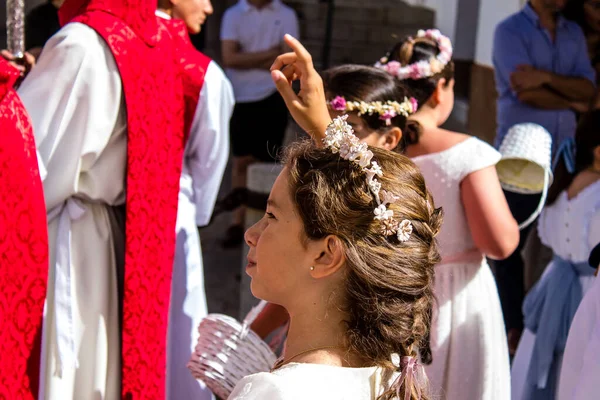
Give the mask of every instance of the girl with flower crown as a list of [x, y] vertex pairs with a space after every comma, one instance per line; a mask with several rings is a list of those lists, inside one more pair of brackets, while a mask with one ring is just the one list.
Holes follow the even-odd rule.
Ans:
[[416, 99], [410, 96], [406, 87], [384, 71], [370, 66], [354, 65], [349, 64], [335, 67], [326, 71], [322, 74], [331, 117], [348, 114], [347, 120], [354, 130], [357, 137], [363, 142], [375, 147], [402, 152], [403, 148], [402, 136], [406, 126], [408, 116], [417, 110]]
[[498, 400], [510, 398], [510, 372], [506, 336], [498, 294], [494, 279], [485, 257], [499, 260], [512, 254], [519, 240], [518, 226], [510, 212], [495, 171], [495, 165], [500, 159], [500, 154], [490, 146], [474, 137], [440, 128], [450, 115], [454, 101], [454, 70], [451, 41], [436, 30], [419, 31], [418, 36], [408, 38], [397, 44], [376, 66], [402, 81], [417, 99], [420, 109], [411, 116], [404, 134], [405, 152], [420, 168], [433, 193], [445, 210], [445, 223], [438, 238], [442, 262], [436, 269], [436, 303], [431, 338], [433, 363], [426, 367], [433, 393], [448, 399], [471, 399]]
[[[402, 152], [403, 148], [402, 136], [405, 130], [409, 115], [416, 111], [417, 107], [416, 100], [410, 96], [408, 91], [402, 83], [384, 71], [371, 66], [355, 65], [348, 64], [332, 68], [324, 72], [322, 76], [330, 118], [346, 114], [348, 123], [353, 129], [355, 134], [361, 141], [371, 146]], [[275, 330], [288, 322], [289, 317], [283, 308], [269, 303], [252, 325], [252, 329], [264, 339]]]
[[[284, 307], [290, 315], [290, 327], [283, 355], [271, 372], [251, 375], [239, 382], [229, 398], [237, 400], [246, 399], [380, 399], [429, 400], [425, 377], [419, 364], [419, 354], [428, 352], [428, 337], [433, 303], [433, 267], [440, 260], [435, 239], [441, 223], [441, 209], [436, 209], [418, 169], [407, 157], [361, 143], [343, 116], [330, 121], [322, 81], [312, 65], [310, 56], [298, 41], [288, 36], [285, 40], [295, 52], [281, 55], [273, 66], [273, 77], [295, 119], [316, 140], [297, 144], [288, 149], [284, 161], [285, 167], [272, 188], [265, 216], [245, 233], [245, 239], [249, 246], [247, 273], [252, 277], [251, 289], [255, 296]], [[290, 82], [300, 78], [302, 88], [299, 95], [294, 94]]]

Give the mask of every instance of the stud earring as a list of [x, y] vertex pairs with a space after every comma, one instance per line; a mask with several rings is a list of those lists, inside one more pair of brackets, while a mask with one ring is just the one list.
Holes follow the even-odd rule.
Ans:
[[312, 265], [310, 268], [311, 271], [314, 271], [315, 269], [314, 265], [313, 267]]

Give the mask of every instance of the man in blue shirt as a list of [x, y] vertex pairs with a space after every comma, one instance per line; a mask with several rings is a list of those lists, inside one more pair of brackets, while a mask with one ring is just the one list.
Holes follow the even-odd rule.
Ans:
[[[566, 20], [560, 13], [568, 0], [531, 0], [522, 10], [501, 22], [496, 28], [493, 51], [496, 85], [499, 96], [497, 104], [497, 115], [498, 129], [495, 143], [498, 148], [509, 128], [518, 123], [533, 122], [545, 127], [553, 137], [553, 154], [563, 140], [574, 136], [576, 125], [576, 111], [585, 111], [594, 93], [595, 74], [589, 59], [584, 35], [577, 23]], [[528, 232], [526, 228], [521, 233], [521, 242], [515, 253], [505, 260], [496, 263], [496, 277], [509, 338], [509, 350], [515, 351], [523, 324], [521, 309], [524, 296], [523, 263], [520, 253]], [[511, 210], [517, 222], [523, 222], [535, 209], [540, 199], [539, 195], [527, 195], [505, 192]]]

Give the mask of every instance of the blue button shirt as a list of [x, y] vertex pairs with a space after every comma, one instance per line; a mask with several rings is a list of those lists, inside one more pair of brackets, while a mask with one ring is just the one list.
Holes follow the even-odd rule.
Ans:
[[574, 137], [576, 126], [576, 116], [572, 110], [548, 110], [532, 107], [519, 101], [510, 84], [510, 77], [518, 65], [525, 64], [530, 65], [537, 69], [548, 71], [558, 75], [587, 78], [594, 83], [595, 74], [588, 56], [586, 40], [581, 29], [577, 24], [562, 17], [558, 18], [554, 43], [549, 32], [541, 26], [538, 15], [528, 3], [522, 10], [501, 22], [496, 28], [493, 49], [493, 62], [495, 69], [496, 88], [499, 95], [497, 106], [497, 117], [498, 127], [495, 144], [498, 148], [509, 128], [518, 123], [530, 122], [539, 124], [546, 128], [553, 138], [553, 153], [564, 139]]

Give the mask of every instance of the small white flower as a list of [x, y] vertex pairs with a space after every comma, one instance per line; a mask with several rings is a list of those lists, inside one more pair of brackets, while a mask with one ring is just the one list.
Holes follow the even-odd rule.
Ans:
[[370, 169], [365, 169], [364, 171], [367, 176], [367, 183], [370, 185], [371, 182], [374, 178], [376, 174], [375, 173], [375, 172]]
[[382, 190], [380, 194], [381, 202], [382, 204], [386, 205], [394, 203], [399, 200], [399, 197], [390, 192], [383, 190]]
[[397, 237], [400, 242], [405, 242], [409, 240], [413, 230], [412, 223], [408, 220], [404, 219], [399, 225], [397, 233]]
[[350, 148], [349, 154], [348, 156], [348, 160], [352, 161], [356, 161], [358, 163], [360, 162], [359, 159], [366, 150], [367, 152], [368, 146], [364, 143], [353, 143]]
[[385, 205], [381, 204], [374, 211], [376, 221], [377, 220], [387, 220], [392, 218], [393, 216], [393, 211], [387, 209]]
[[365, 168], [369, 166], [373, 157], [373, 155], [372, 151], [368, 150], [365, 150], [361, 155], [360, 159], [359, 164], [361, 168]]
[[382, 176], [383, 174], [383, 172], [381, 168], [376, 161], [371, 162], [371, 166], [370, 171], [371, 171], [378, 176]]
[[348, 158], [349, 160], [350, 146], [347, 144], [349, 143], [342, 143], [339, 149], [340, 157], [347, 160]]
[[401, 358], [399, 354], [397, 353], [392, 353], [390, 357], [390, 359], [392, 363], [396, 368], [400, 368], [401, 362]]
[[[396, 234], [399, 241], [404, 242], [408, 240], [412, 232], [412, 224], [407, 219], [399, 223], [394, 218], [394, 212], [386, 207], [398, 201], [399, 197], [390, 192], [381, 189], [383, 185], [375, 178], [383, 175], [383, 171], [376, 161], [372, 161], [373, 154], [365, 143], [361, 143], [353, 133], [351, 126], [345, 122], [347, 115], [335, 119], [327, 129], [323, 143], [334, 153], [339, 153], [341, 158], [352, 161], [360, 166], [365, 175], [369, 188], [378, 204], [374, 211], [374, 219], [382, 222], [380, 232], [386, 236]], [[398, 107], [405, 107], [404, 104], [384, 104], [376, 101], [369, 110], [376, 112], [383, 110], [395, 112]], [[405, 99], [406, 104], [412, 100]]]
[[368, 183], [371, 190], [374, 195], [378, 198], [379, 192], [381, 188], [381, 184], [382, 183], [378, 182], [375, 178]]

